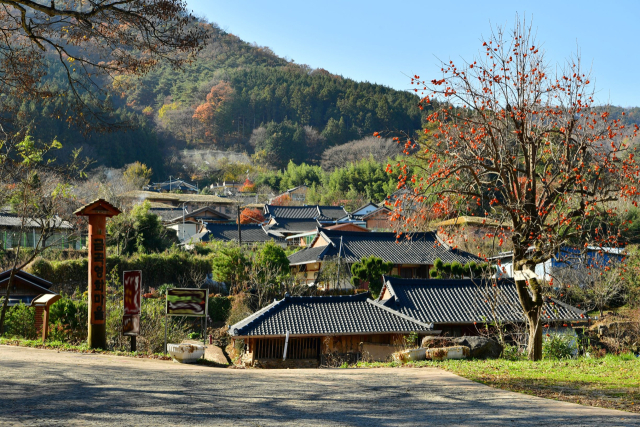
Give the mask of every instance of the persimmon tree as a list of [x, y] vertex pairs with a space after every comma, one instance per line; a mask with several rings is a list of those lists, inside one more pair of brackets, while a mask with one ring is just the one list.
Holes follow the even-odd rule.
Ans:
[[428, 138], [412, 139], [407, 135], [396, 137], [397, 142], [405, 144], [405, 150], [418, 149], [403, 162], [387, 166], [387, 171], [399, 177], [398, 187], [408, 189], [402, 199], [398, 199], [391, 219], [398, 224], [398, 235], [408, 232], [425, 217], [425, 207], [442, 215], [468, 213], [478, 215], [497, 224], [493, 237], [499, 247], [509, 238], [512, 244], [516, 287], [529, 330], [528, 357], [534, 361], [542, 358], [542, 323], [549, 314], [543, 311], [543, 283], [523, 270], [533, 270], [535, 265], [552, 257], [566, 244], [586, 251], [587, 246], [617, 246], [621, 235], [611, 225], [618, 213], [615, 202], [622, 199], [634, 199], [638, 194], [640, 172], [631, 143], [638, 132], [638, 126], [626, 127], [621, 120], [612, 118], [606, 108], [594, 105], [594, 87], [578, 56], [568, 59], [564, 66], [557, 67], [547, 61], [532, 32], [532, 27], [524, 22], [517, 22], [513, 30], [495, 29], [482, 43], [478, 56], [469, 61], [442, 62], [441, 77], [430, 80], [414, 76], [412, 82], [421, 98], [420, 107], [427, 110], [425, 132]]
[[255, 209], [245, 208], [240, 214], [240, 224], [261, 224], [265, 222], [265, 219], [259, 209]]

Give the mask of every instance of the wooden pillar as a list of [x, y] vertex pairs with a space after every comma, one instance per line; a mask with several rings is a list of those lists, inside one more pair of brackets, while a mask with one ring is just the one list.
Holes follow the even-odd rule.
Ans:
[[105, 289], [106, 267], [106, 243], [105, 239], [106, 231], [106, 217], [101, 215], [91, 215], [89, 218], [89, 241], [88, 250], [89, 254], [88, 261], [88, 306], [89, 314], [88, 337], [88, 344], [90, 348], [106, 349], [106, 308]]
[[106, 245], [106, 218], [117, 215], [121, 212], [106, 201], [99, 199], [87, 205], [75, 212], [76, 215], [89, 216], [88, 237], [88, 343], [90, 348], [106, 349], [106, 260], [107, 256]]
[[44, 312], [42, 330], [42, 342], [44, 343], [46, 340], [48, 336], [49, 324], [49, 307], [47, 306], [45, 307], [44, 308]]

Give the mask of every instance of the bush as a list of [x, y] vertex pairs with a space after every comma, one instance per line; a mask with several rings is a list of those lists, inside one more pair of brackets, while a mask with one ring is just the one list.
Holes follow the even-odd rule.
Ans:
[[78, 299], [71, 298], [63, 294], [61, 299], [59, 300], [50, 307], [50, 339], [57, 341], [62, 341], [74, 344], [78, 344], [87, 340], [88, 308], [88, 304], [86, 298]]
[[6, 313], [5, 322], [5, 334], [9, 336], [18, 336], [27, 339], [37, 339], [37, 332], [35, 328], [35, 308], [21, 304], [9, 308]]
[[543, 358], [548, 359], [561, 359], [572, 358], [577, 352], [576, 336], [569, 334], [547, 334], [543, 340]]
[[232, 325], [244, 319], [253, 313], [252, 312], [249, 306], [249, 299], [247, 295], [243, 293], [239, 293], [233, 297], [233, 299], [227, 320], [227, 325]]
[[226, 321], [229, 316], [231, 309], [232, 305], [233, 297], [221, 296], [214, 296], [209, 298], [208, 308], [208, 312], [209, 316], [213, 322], [222, 322]]

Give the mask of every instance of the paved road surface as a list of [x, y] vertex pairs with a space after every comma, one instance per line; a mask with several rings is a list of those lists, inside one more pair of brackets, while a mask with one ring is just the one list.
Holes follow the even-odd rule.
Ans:
[[640, 425], [639, 415], [548, 400], [490, 388], [434, 368], [406, 369], [237, 370], [181, 365], [170, 362], [0, 346], [0, 425], [19, 426], [210, 426], [324, 426], [507, 425], [556, 426], [579, 425]]

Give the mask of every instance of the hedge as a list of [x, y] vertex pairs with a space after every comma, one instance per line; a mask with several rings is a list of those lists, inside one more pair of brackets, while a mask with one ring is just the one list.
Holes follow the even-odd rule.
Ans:
[[[116, 267], [120, 280], [124, 271], [135, 270], [142, 270], [143, 288], [146, 292], [150, 287], [157, 288], [166, 283], [178, 284], [197, 276], [211, 273], [212, 256], [200, 256], [187, 253], [172, 252], [174, 253], [148, 254], [141, 254], [130, 257], [108, 256], [107, 261], [107, 274]], [[66, 291], [70, 293], [77, 287], [83, 292], [87, 289], [88, 259], [83, 259], [60, 261], [50, 261], [39, 258], [27, 267], [27, 271], [54, 284], [56, 289]]]

